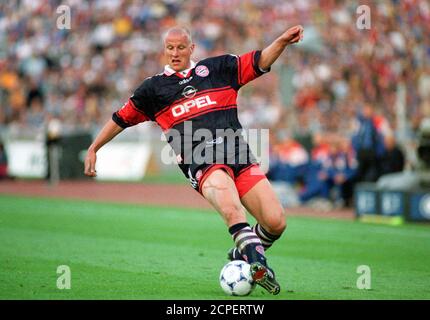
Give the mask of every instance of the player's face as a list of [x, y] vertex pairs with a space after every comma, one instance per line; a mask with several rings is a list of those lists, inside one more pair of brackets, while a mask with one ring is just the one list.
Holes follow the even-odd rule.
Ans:
[[190, 43], [188, 38], [185, 34], [171, 33], [165, 38], [165, 42], [164, 53], [170, 67], [174, 70], [178, 72], [187, 69], [190, 65], [191, 55], [194, 49], [194, 44]]

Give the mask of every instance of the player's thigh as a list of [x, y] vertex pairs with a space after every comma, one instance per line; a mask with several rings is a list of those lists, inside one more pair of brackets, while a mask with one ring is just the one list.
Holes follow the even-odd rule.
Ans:
[[285, 212], [276, 194], [267, 178], [261, 180], [257, 183], [241, 198], [241, 202], [244, 206], [268, 232], [275, 234], [281, 234], [286, 227], [286, 219]]
[[244, 222], [246, 221], [246, 215], [241, 203], [234, 181], [226, 171], [222, 169], [218, 169], [210, 172], [203, 182], [201, 189], [202, 194], [222, 216], [226, 223], [229, 227], [237, 223]]

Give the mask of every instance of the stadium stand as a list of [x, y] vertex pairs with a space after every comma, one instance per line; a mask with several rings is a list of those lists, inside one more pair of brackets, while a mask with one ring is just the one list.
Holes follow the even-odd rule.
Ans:
[[[413, 168], [416, 164], [415, 150], [419, 125], [424, 118], [430, 117], [430, 3], [425, 0], [383, 1], [369, 2], [372, 14], [371, 30], [361, 30], [356, 27], [358, 1], [319, 0], [315, 1], [253, 0], [249, 1], [223, 0], [182, 1], [178, 0], [150, 1], [103, 0], [90, 1], [76, 0], [64, 1], [71, 9], [71, 29], [58, 29], [55, 25], [57, 14], [56, 9], [63, 1], [24, 0], [0, 3], [0, 131], [37, 134], [53, 123], [59, 123], [63, 131], [87, 130], [94, 133], [126, 100], [143, 79], [161, 71], [163, 65], [160, 36], [162, 31], [176, 24], [183, 24], [191, 27], [196, 45], [195, 59], [226, 53], [240, 54], [266, 45], [288, 25], [302, 24], [305, 28], [305, 39], [297, 48], [284, 54], [271, 73], [243, 89], [239, 99], [239, 116], [244, 127], [272, 129], [273, 165], [279, 165], [276, 154], [287, 141], [317, 140], [322, 136], [334, 137], [323, 142], [329, 146], [322, 151], [320, 142], [304, 146], [309, 158], [309, 167], [295, 183], [296, 193], [301, 194], [308, 188], [309, 174], [315, 174], [315, 161], [323, 161], [326, 169], [335, 167], [336, 163], [327, 159], [335, 157], [330, 150], [345, 152], [354, 160], [358, 160], [351, 140], [360, 128], [361, 112], [367, 104], [372, 111], [371, 125], [383, 140], [397, 140], [406, 156], [405, 168]], [[405, 122], [399, 115], [399, 107], [405, 105]], [[386, 157], [383, 145], [378, 157]], [[353, 161], [350, 166], [361, 166]], [[355, 176], [349, 173], [347, 181]], [[329, 201], [336, 200], [330, 194]]]

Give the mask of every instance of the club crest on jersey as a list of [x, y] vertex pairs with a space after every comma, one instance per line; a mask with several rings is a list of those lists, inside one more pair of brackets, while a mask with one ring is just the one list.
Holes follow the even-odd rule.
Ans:
[[193, 98], [195, 95], [197, 91], [197, 89], [192, 86], [186, 86], [183, 90], [182, 95], [187, 98]]
[[207, 67], [203, 65], [200, 65], [196, 67], [195, 71], [196, 75], [200, 76], [201, 77], [207, 77], [209, 75], [209, 71]]

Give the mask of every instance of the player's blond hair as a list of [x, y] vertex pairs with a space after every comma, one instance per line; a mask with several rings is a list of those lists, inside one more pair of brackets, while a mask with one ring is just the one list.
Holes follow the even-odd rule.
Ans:
[[189, 29], [183, 26], [175, 26], [168, 29], [168, 30], [163, 33], [162, 39], [163, 45], [165, 42], [165, 40], [169, 34], [174, 33], [182, 34], [186, 36], [189, 42], [189, 44], [192, 44], [192, 37], [191, 33]]

